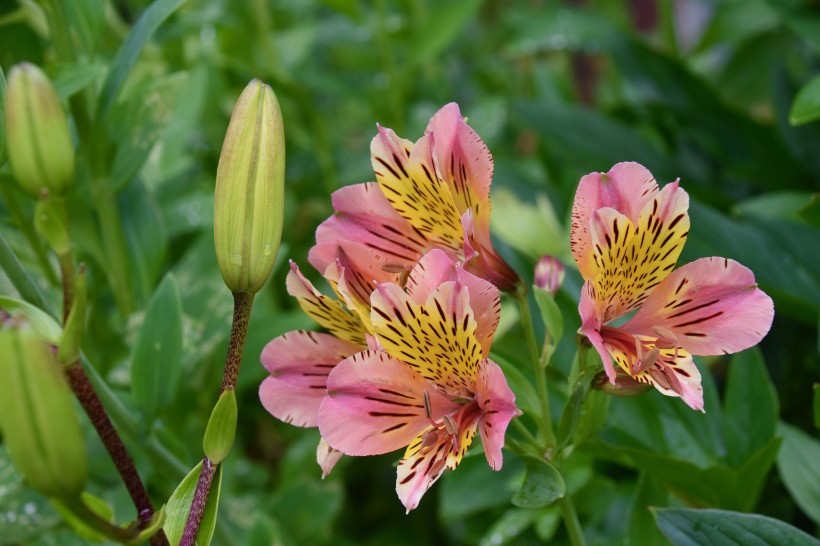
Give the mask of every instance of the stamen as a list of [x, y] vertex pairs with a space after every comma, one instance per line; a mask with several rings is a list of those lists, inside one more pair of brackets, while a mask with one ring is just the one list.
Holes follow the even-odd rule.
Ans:
[[429, 396], [426, 390], [424, 391], [423, 392], [423, 403], [425, 411], [425, 413], [427, 418], [432, 420], [432, 413], [431, 406], [429, 398]]
[[452, 435], [456, 435], [458, 431], [457, 425], [453, 419], [448, 415], [443, 416], [443, 423], [446, 430], [448, 434]]

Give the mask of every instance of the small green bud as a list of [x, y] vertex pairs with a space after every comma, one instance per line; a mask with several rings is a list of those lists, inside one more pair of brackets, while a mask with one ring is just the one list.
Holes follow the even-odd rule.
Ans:
[[48, 190], [43, 190], [35, 207], [34, 222], [35, 229], [53, 251], [60, 257], [71, 251], [71, 239], [69, 233], [67, 208], [63, 197], [53, 197], [49, 195]]
[[66, 116], [55, 89], [45, 74], [33, 64], [22, 63], [12, 67], [8, 79], [4, 103], [4, 111], [6, 127], [6, 144], [13, 175], [23, 189], [34, 197], [38, 197], [42, 188], [47, 188], [53, 195], [63, 195], [72, 183], [74, 176], [74, 152]]
[[284, 190], [285, 146], [282, 117], [277, 99], [270, 87], [254, 79], [247, 86], [236, 103], [225, 138], [217, 171], [215, 195], [215, 243], [217, 260], [223, 279], [231, 291], [256, 293], [264, 284], [270, 275], [277, 255], [282, 231]]
[[234, 389], [227, 389], [221, 395], [211, 414], [203, 440], [203, 449], [205, 454], [212, 463], [219, 464], [227, 455], [233, 446], [237, 424], [237, 404]]
[[73, 403], [73, 397], [52, 349], [26, 324], [15, 318], [7, 318], [0, 332], [0, 383], [3, 387], [3, 394], [0, 398], [0, 428], [5, 446], [15, 467], [31, 486], [45, 495], [60, 498], [75, 497], [81, 493], [87, 480], [87, 465], [84, 441]]

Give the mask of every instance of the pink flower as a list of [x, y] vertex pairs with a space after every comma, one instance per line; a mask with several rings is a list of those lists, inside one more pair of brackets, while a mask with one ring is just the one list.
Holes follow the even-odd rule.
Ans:
[[[286, 283], [289, 294], [296, 298], [304, 311], [330, 332], [290, 331], [272, 340], [263, 349], [260, 360], [270, 374], [260, 385], [259, 394], [263, 407], [276, 418], [299, 427], [317, 427], [320, 402], [325, 395], [327, 375], [339, 362], [367, 347], [369, 320], [369, 305], [366, 324], [358, 310], [357, 303], [347, 303], [321, 294], [301, 273], [292, 261]], [[327, 268], [327, 280], [346, 301], [355, 302], [355, 297], [349, 293], [345, 269], [337, 263]], [[317, 451], [317, 459], [323, 471], [323, 475], [327, 475], [341, 455], [321, 441]]]
[[[667, 396], [679, 396], [693, 409], [704, 410], [701, 377], [691, 355], [717, 355], [737, 352], [757, 344], [770, 329], [774, 312], [772, 300], [758, 288], [752, 271], [732, 260], [714, 257], [700, 259], [672, 271], [689, 232], [688, 195], [675, 181], [659, 191], [656, 181], [647, 169], [636, 163], [618, 163], [607, 173], [591, 173], [582, 178], [573, 204], [571, 239], [572, 252], [585, 282], [579, 306], [582, 321], [581, 332], [587, 336], [600, 355], [610, 382], [616, 384], [616, 372], [612, 361], [637, 381], [650, 384]], [[636, 310], [635, 314], [619, 327], [612, 322]]]
[[327, 377], [327, 395], [321, 403], [318, 422], [321, 434], [330, 446], [348, 455], [360, 456], [381, 454], [407, 447], [398, 468], [397, 494], [408, 511], [415, 508], [426, 490], [436, 481], [446, 468], [455, 469], [479, 430], [486, 457], [492, 469], [501, 469], [504, 435], [509, 421], [519, 413], [500, 367], [487, 357], [499, 319], [500, 303], [498, 288], [454, 263], [443, 250], [434, 250], [425, 255], [408, 276], [406, 292], [395, 283], [380, 283], [371, 296], [372, 309], [371, 322], [380, 347], [355, 354], [338, 364]]
[[352, 257], [351, 281], [357, 285], [351, 290], [360, 296], [372, 289], [373, 274], [377, 270], [391, 274], [393, 282], [400, 282], [426, 252], [434, 248], [443, 249], [454, 261], [465, 260], [465, 269], [505, 290], [514, 290], [521, 279], [496, 252], [490, 240], [490, 190], [493, 167], [490, 151], [461, 115], [457, 105], [452, 103], [445, 106], [432, 117], [424, 135], [415, 143], [399, 138], [392, 130], [380, 127], [371, 144], [372, 161], [377, 181], [345, 187], [334, 193], [332, 198], [335, 214], [318, 227], [316, 235], [317, 243], [310, 251], [309, 260], [321, 273], [342, 254]]

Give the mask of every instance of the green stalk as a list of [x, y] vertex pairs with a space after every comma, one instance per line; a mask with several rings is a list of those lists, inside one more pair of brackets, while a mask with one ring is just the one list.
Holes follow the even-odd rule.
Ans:
[[107, 275], [116, 301], [122, 315], [126, 316], [133, 312], [135, 306], [129, 280], [129, 273], [125, 239], [117, 203], [108, 179], [95, 178], [93, 185], [94, 203], [99, 223], [103, 247], [108, 261]]
[[585, 546], [586, 544], [581, 526], [571, 498], [568, 493], [558, 501], [561, 511], [563, 520], [573, 546]]
[[545, 437], [547, 450], [551, 449], [555, 444], [555, 438], [552, 426], [548, 392], [545, 371], [541, 364], [541, 359], [538, 349], [530, 307], [527, 294], [516, 294], [521, 312], [521, 319], [536, 383], [536, 387], [541, 406], [541, 428]]
[[139, 528], [124, 528], [104, 519], [99, 515], [88, 507], [80, 496], [72, 499], [59, 499], [62, 506], [95, 531], [111, 539], [123, 544], [131, 544], [137, 537], [139, 532]]

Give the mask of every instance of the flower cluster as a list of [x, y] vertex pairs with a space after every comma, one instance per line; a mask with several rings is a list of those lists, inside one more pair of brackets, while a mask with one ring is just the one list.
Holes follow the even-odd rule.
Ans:
[[[489, 466], [500, 470], [505, 433], [510, 421], [520, 413], [501, 369], [489, 356], [500, 315], [500, 291], [515, 291], [522, 281], [502, 259], [491, 245], [489, 226], [492, 159], [485, 145], [463, 119], [456, 104], [448, 104], [433, 116], [424, 135], [414, 144], [381, 127], [370, 145], [376, 181], [342, 188], [333, 194], [334, 215], [319, 225], [309, 259], [338, 297], [322, 295], [292, 262], [287, 279], [287, 291], [328, 333], [293, 331], [276, 338], [265, 347], [260, 359], [270, 373], [259, 388], [262, 404], [274, 417], [297, 426], [319, 428], [322, 437], [316, 454], [325, 476], [342, 455], [363, 456], [405, 450], [398, 466], [396, 491], [408, 511], [416, 507], [424, 493], [448, 469], [455, 469], [478, 431]], [[664, 394], [681, 397], [692, 409], [703, 410], [701, 376], [691, 356], [732, 353], [757, 344], [767, 332], [773, 319], [773, 301], [756, 286], [752, 272], [736, 262], [722, 258], [704, 258], [673, 271], [689, 230], [688, 197], [676, 181], [660, 189], [649, 171], [636, 163], [619, 163], [606, 174], [590, 173], [580, 181], [572, 211], [571, 249], [584, 283], [579, 305], [581, 332], [600, 354], [608, 380], [626, 393], [636, 393], [634, 386], [651, 385]], [[554, 295], [564, 275], [563, 264], [549, 256], [537, 264], [535, 286]]]
[[490, 241], [489, 225], [492, 160], [485, 145], [467, 124], [454, 103], [443, 107], [432, 119], [423, 137], [414, 144], [381, 127], [371, 146], [376, 182], [345, 187], [333, 195], [334, 214], [317, 229], [317, 243], [310, 251], [309, 260], [335, 290], [338, 300], [321, 294], [292, 263], [287, 280], [288, 293], [297, 298], [303, 310], [331, 333], [289, 332], [269, 342], [260, 358], [271, 375], [262, 382], [259, 395], [265, 408], [278, 419], [303, 427], [319, 426], [322, 436], [316, 457], [326, 475], [343, 453], [356, 456], [386, 453], [407, 447], [398, 469], [397, 493], [408, 510], [415, 508], [424, 493], [446, 469], [456, 468], [478, 430], [490, 467], [501, 469], [505, 429], [519, 412], [501, 369], [488, 356], [500, 315], [500, 289], [513, 290], [521, 280], [497, 254]]

